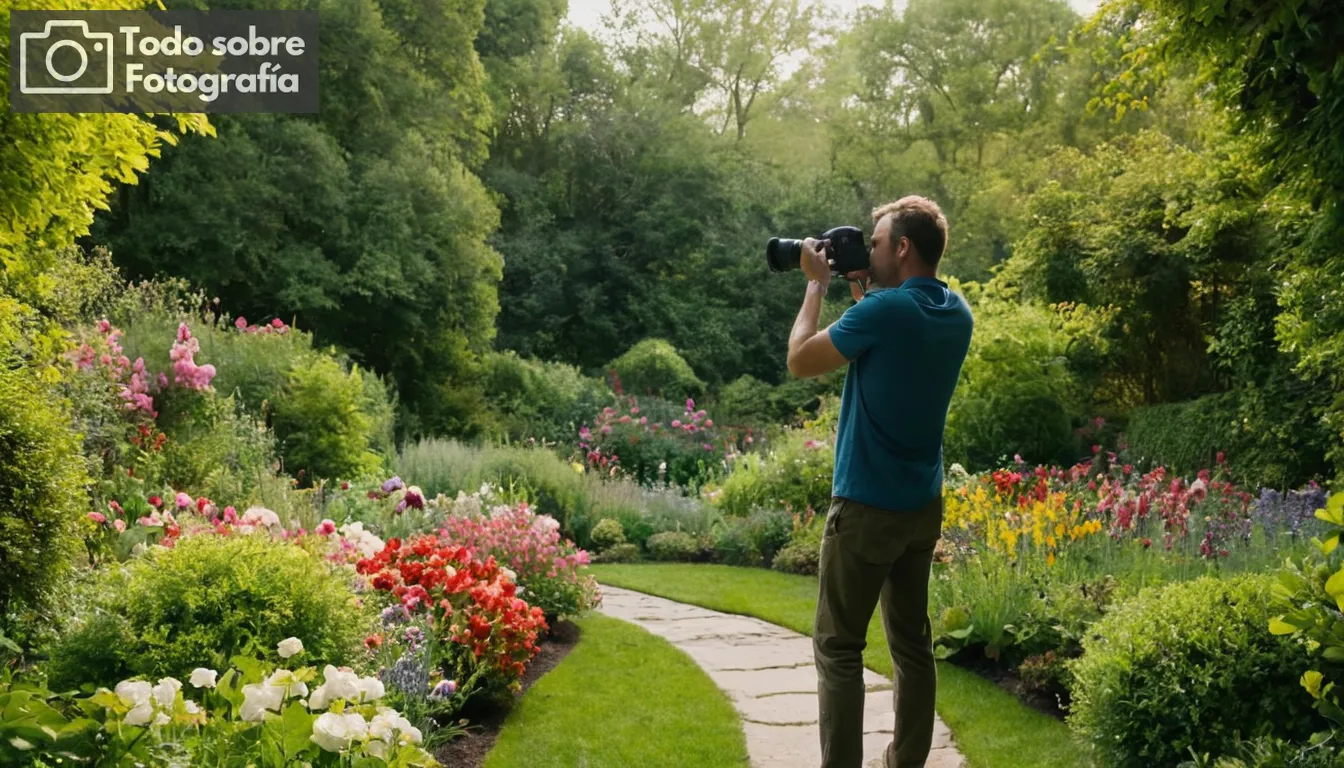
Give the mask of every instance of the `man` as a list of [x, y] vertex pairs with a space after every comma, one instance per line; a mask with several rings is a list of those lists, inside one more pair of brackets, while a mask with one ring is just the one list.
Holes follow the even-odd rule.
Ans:
[[[815, 661], [819, 679], [820, 729], [823, 768], [858, 768], [862, 761], [864, 687], [862, 654], [871, 613], [879, 604], [895, 670], [895, 735], [884, 756], [885, 768], [919, 768], [925, 765], [933, 734], [936, 677], [928, 612], [928, 585], [933, 554], [942, 526], [942, 442], [948, 407], [970, 343], [973, 321], [967, 303], [935, 275], [947, 241], [947, 222], [937, 203], [914, 195], [875, 209], [869, 271], [847, 275], [856, 301], [835, 324], [818, 333], [818, 313], [831, 276], [823, 242], [804, 240], [801, 266], [809, 281], [804, 302], [789, 339], [788, 368], [797, 377], [815, 377], [848, 364], [839, 418], [831, 507], [827, 515], [819, 564], [820, 588], [814, 635]], [[859, 281], [870, 278], [866, 293]]]

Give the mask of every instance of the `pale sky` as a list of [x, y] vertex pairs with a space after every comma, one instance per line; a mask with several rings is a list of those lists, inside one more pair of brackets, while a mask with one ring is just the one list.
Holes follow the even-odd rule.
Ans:
[[[601, 17], [609, 11], [611, 0], [569, 0], [569, 9], [567, 19], [571, 24], [592, 32], [598, 31], [601, 27]], [[883, 5], [882, 0], [821, 0], [825, 5], [846, 15], [863, 5], [879, 6]], [[1090, 14], [1098, 5], [1101, 0], [1068, 0], [1069, 4], [1082, 15]]]

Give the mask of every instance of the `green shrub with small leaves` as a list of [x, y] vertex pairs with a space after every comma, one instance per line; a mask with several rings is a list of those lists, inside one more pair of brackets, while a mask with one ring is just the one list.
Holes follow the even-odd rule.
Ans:
[[667, 531], [651, 535], [646, 542], [646, 547], [653, 558], [660, 561], [692, 561], [698, 558], [700, 551], [699, 544], [694, 536], [687, 533], [676, 531]]
[[705, 384], [671, 344], [665, 340], [652, 338], [643, 340], [607, 364], [606, 369], [618, 377], [622, 391], [637, 395], [654, 395], [674, 400], [689, 397], [699, 397], [705, 390]]
[[1299, 682], [1307, 659], [1300, 643], [1270, 634], [1272, 575], [1248, 575], [1219, 581], [1210, 577], [1148, 589], [1110, 610], [1083, 639], [1083, 656], [1070, 666], [1074, 677], [1069, 724], [1094, 749], [1104, 768], [1136, 768], [1180, 763], [1192, 753], [1219, 753], [1237, 737], [1273, 736], [1296, 740], [1306, 739], [1319, 723]]
[[367, 623], [346, 575], [320, 556], [292, 543], [274, 541], [263, 535], [220, 536], [204, 534], [182, 538], [172, 549], [156, 548], [120, 567], [110, 570], [92, 586], [94, 593], [79, 623], [50, 649], [47, 671], [53, 690], [69, 690], [86, 683], [110, 686], [135, 674], [153, 678], [172, 676], [185, 680], [195, 667], [225, 668], [233, 655], [264, 657], [289, 636], [303, 641], [306, 664], [347, 664], [356, 657]]
[[87, 481], [78, 436], [69, 428], [70, 420], [46, 389], [28, 371], [0, 369], [0, 574], [0, 630], [4, 630], [22, 610], [39, 610], [79, 551], [81, 526], [87, 498], [84, 487]]
[[600, 552], [604, 552], [617, 545], [626, 543], [625, 533], [619, 521], [609, 518], [605, 518], [598, 522], [591, 532], [590, 539], [594, 547]]
[[284, 457], [286, 471], [308, 484], [319, 479], [353, 478], [378, 472], [382, 459], [372, 450], [376, 424], [362, 408], [366, 397], [365, 385], [357, 370], [346, 371], [334, 358], [318, 356], [290, 369], [286, 386], [274, 403], [273, 427]]
[[598, 557], [598, 561], [605, 563], [625, 563], [634, 562], [638, 560], [640, 556], [640, 551], [637, 545], [630, 543], [620, 543], [601, 553]]

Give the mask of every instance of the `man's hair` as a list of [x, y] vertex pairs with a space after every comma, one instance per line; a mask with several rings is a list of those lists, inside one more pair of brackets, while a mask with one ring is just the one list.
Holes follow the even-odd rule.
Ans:
[[937, 267], [944, 253], [947, 241], [948, 223], [946, 218], [938, 204], [924, 197], [911, 195], [879, 207], [873, 210], [873, 220], [875, 225], [888, 215], [892, 215], [891, 236], [893, 244], [901, 237], [908, 238], [921, 260], [931, 267]]

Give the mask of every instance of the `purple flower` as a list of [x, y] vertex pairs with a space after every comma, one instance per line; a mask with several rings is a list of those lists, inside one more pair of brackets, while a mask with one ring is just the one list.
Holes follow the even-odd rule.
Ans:
[[398, 476], [394, 476], [382, 484], [381, 488], [384, 493], [392, 493], [393, 491], [402, 489], [405, 487], [403, 482]]
[[455, 681], [447, 680], [442, 680], [432, 689], [429, 698], [435, 700], [440, 700], [451, 697], [456, 693], [457, 685]]

